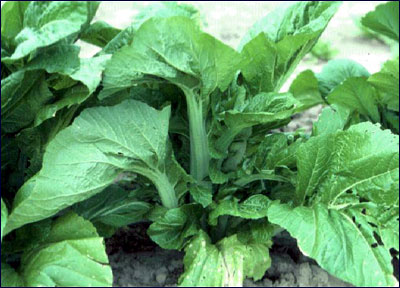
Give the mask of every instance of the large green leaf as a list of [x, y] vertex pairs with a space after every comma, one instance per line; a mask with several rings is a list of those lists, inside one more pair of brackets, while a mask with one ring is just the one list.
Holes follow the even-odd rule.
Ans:
[[49, 144], [44, 155], [42, 171], [25, 183], [17, 194], [6, 230], [10, 231], [25, 224], [46, 218], [75, 203], [87, 199], [100, 192], [109, 185], [124, 171], [128, 171], [140, 174], [150, 179], [156, 187], [160, 194], [161, 200], [166, 207], [172, 208], [177, 206], [177, 195], [183, 191], [175, 191], [175, 186], [180, 189], [185, 189], [184, 185], [180, 185], [184, 172], [169, 162], [172, 152], [168, 147], [168, 124], [170, 112], [169, 106], [161, 111], [152, 108], [141, 102], [129, 100], [112, 107], [98, 107], [85, 110], [77, 117], [72, 125], [58, 134]]
[[29, 4], [24, 13], [24, 28], [16, 36], [15, 40], [17, 44], [14, 53], [9, 57], [3, 58], [2, 61], [12, 62], [28, 55], [39, 48], [51, 45], [65, 38], [78, 33], [81, 29], [83, 25], [90, 21], [94, 15], [95, 10], [97, 10], [98, 2], [70, 1], [62, 1], [64, 2], [52, 1], [43, 2], [35, 1]]
[[331, 18], [335, 14], [340, 2], [308, 1], [292, 3], [280, 7], [256, 23], [243, 38], [239, 47], [243, 60], [241, 69], [247, 84], [253, 93], [279, 91], [284, 83], [300, 61], [312, 48], [315, 44]]
[[318, 196], [316, 197], [326, 203], [330, 203], [334, 206], [340, 203], [341, 197], [346, 197], [346, 192], [353, 191], [360, 197], [378, 203], [383, 206], [389, 206], [399, 202], [398, 188], [399, 182], [399, 137], [388, 130], [381, 130], [379, 125], [373, 125], [369, 121], [352, 126], [347, 130], [313, 137], [301, 146], [297, 151], [298, 181], [296, 191], [299, 203], [303, 202], [307, 195], [315, 199], [315, 192]]
[[34, 249], [24, 252], [21, 259], [21, 265], [18, 271], [19, 277], [15, 276], [15, 272], [2, 268], [2, 287], [4, 281], [8, 286], [15, 287], [20, 287], [20, 281], [27, 287], [58, 287], [79, 286], [112, 287], [112, 272], [108, 262], [103, 239], [98, 236], [95, 228], [91, 223], [73, 213], [69, 213], [61, 217], [54, 222], [46, 239], [40, 246]]
[[194, 179], [201, 181], [208, 175], [209, 158], [206, 127], [204, 118], [209, 108], [210, 94], [217, 89], [225, 90], [233, 79], [238, 68], [239, 58], [236, 51], [209, 35], [200, 31], [196, 22], [187, 17], [178, 16], [167, 18], [154, 18], [147, 21], [139, 28], [131, 45], [122, 48], [114, 54], [106, 68], [103, 82], [104, 88], [99, 95], [100, 100], [117, 92], [142, 83], [149, 83], [169, 82], [181, 88], [185, 95], [189, 122], [191, 155], [190, 162], [190, 170]]
[[373, 122], [375, 123], [380, 122], [380, 114], [378, 108], [378, 96], [374, 88], [368, 83], [366, 78], [358, 78], [352, 77], [347, 79], [341, 84], [336, 87], [329, 95], [328, 93], [327, 101], [331, 104], [336, 104], [344, 106], [352, 111], [356, 111], [365, 116]]
[[372, 84], [379, 92], [383, 94], [382, 102], [387, 105], [388, 109], [399, 112], [399, 58], [385, 62], [381, 70], [374, 74], [369, 77], [368, 82]]
[[319, 87], [321, 94], [324, 98], [337, 86], [347, 79], [351, 77], [369, 77], [370, 73], [360, 64], [351, 60], [345, 59], [336, 59], [330, 61], [325, 65], [320, 73], [316, 74], [318, 81]]
[[268, 251], [269, 243], [251, 244], [246, 244], [242, 243], [238, 240], [236, 235], [224, 239], [214, 245], [202, 230], [198, 236], [188, 243], [185, 249], [186, 254], [184, 260], [185, 271], [179, 279], [179, 287], [239, 287], [243, 285], [243, 281], [247, 277], [257, 280], [261, 279], [264, 275], [265, 271], [270, 267], [271, 262]]
[[0, 237], [1, 241], [3, 237], [3, 231], [7, 222], [8, 214], [8, 210], [5, 204], [1, 198], [1, 239]]
[[377, 6], [374, 11], [367, 13], [361, 20], [362, 25], [363, 25], [375, 32], [382, 34], [395, 40], [399, 41], [399, 1], [388, 1], [388, 2]]
[[157, 81], [154, 76], [167, 80], [187, 90], [201, 88], [201, 95], [207, 95], [218, 87], [224, 90], [232, 80], [236, 71], [236, 65], [238, 58], [234, 50], [211, 36], [201, 32], [195, 22], [185, 17], [178, 16], [174, 17], [150, 19], [142, 25], [135, 35], [135, 41], [130, 45], [124, 47], [114, 54], [106, 68], [103, 82], [104, 88], [99, 97], [104, 98], [122, 89], [131, 87], [136, 83]]
[[345, 210], [328, 209], [326, 205], [318, 204], [312, 207], [301, 207], [293, 208], [284, 204], [272, 204], [268, 211], [268, 219], [273, 223], [281, 226], [287, 230], [292, 236], [296, 238], [301, 251], [307, 256], [314, 258], [323, 269], [336, 276], [357, 286], [372, 287], [386, 287], [399, 285], [393, 274], [393, 268], [391, 262], [391, 257], [389, 251], [380, 245], [377, 245], [377, 241], [374, 237], [373, 229], [366, 221], [362, 221], [362, 214], [359, 213], [360, 220], [355, 222], [352, 218], [354, 215], [351, 211], [347, 214]]

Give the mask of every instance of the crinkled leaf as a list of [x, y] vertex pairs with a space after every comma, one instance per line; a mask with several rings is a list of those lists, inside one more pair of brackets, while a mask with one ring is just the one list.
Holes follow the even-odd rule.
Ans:
[[376, 92], [374, 88], [368, 83], [366, 78], [356, 78], [352, 77], [347, 79], [342, 83], [335, 88], [329, 95], [328, 93], [327, 101], [332, 104], [336, 104], [344, 106], [352, 111], [356, 111], [365, 116], [369, 118], [374, 123], [380, 122], [380, 114], [378, 108], [378, 97]]
[[275, 204], [271, 205], [268, 211], [268, 219], [273, 223], [281, 226], [287, 230], [292, 236], [296, 238], [301, 251], [307, 256], [311, 257], [316, 260], [321, 267], [336, 276], [357, 286], [376, 287], [385, 287], [398, 285], [397, 281], [393, 275], [393, 269], [391, 263], [391, 257], [389, 251], [380, 245], [376, 245], [376, 240], [373, 235], [373, 231], [371, 226], [364, 222], [357, 223], [352, 220], [352, 213], [347, 214], [345, 210], [339, 210], [329, 209], [321, 203], [312, 207], [301, 207], [293, 208], [285, 204]]
[[363, 25], [375, 32], [382, 34], [394, 40], [399, 41], [399, 1], [388, 1], [387, 3], [381, 4], [376, 7], [374, 11], [367, 13], [361, 20], [362, 25]]
[[208, 206], [212, 203], [212, 192], [211, 187], [207, 187], [202, 185], [195, 185], [191, 187], [190, 188], [190, 194], [195, 202], [201, 204], [204, 208]]
[[234, 139], [243, 129], [258, 125], [263, 125], [267, 129], [277, 128], [290, 121], [290, 117], [295, 114], [301, 105], [290, 93], [282, 93], [280, 94], [272, 92], [270, 93], [260, 93], [251, 98], [242, 105], [235, 109], [225, 111], [222, 116], [228, 128], [224, 130], [221, 136], [217, 139], [213, 145], [215, 150], [221, 153], [226, 153], [227, 149]]
[[26, 182], [17, 194], [7, 227], [8, 232], [25, 224], [46, 218], [75, 203], [87, 199], [100, 192], [114, 181], [121, 172], [128, 171], [140, 174], [151, 180], [160, 192], [161, 201], [169, 208], [176, 206], [176, 195], [180, 191], [175, 191], [166, 174], [171, 165], [166, 166], [168, 131], [168, 124], [170, 112], [169, 106], [161, 111], [152, 108], [141, 102], [128, 100], [112, 107], [97, 107], [84, 110], [71, 126], [60, 132], [48, 145], [43, 160], [43, 167], [37, 175]]
[[379, 126], [366, 122], [351, 126], [347, 131], [338, 131], [332, 134], [324, 134], [312, 138], [301, 146], [297, 151], [298, 180], [296, 193], [300, 204], [306, 196], [311, 196], [318, 191], [318, 196], [326, 203], [335, 204], [341, 197], [345, 197], [347, 191], [353, 191], [359, 196], [384, 206], [398, 203], [399, 167], [399, 138], [388, 130], [381, 130]]
[[199, 235], [188, 243], [185, 249], [186, 254], [184, 260], [185, 271], [179, 279], [179, 287], [235, 287], [242, 286], [245, 278], [248, 277], [257, 280], [261, 279], [264, 275], [265, 271], [270, 267], [271, 262], [268, 249], [270, 245], [265, 243], [259, 244], [243, 244], [238, 240], [236, 235], [223, 239], [215, 245], [213, 245], [207, 235], [201, 231]]
[[19, 59], [25, 57], [39, 48], [51, 45], [67, 37], [78, 33], [83, 25], [90, 21], [94, 14], [93, 8], [98, 6], [98, 2], [94, 4], [90, 2], [78, 1], [65, 1], [61, 2], [55, 1], [42, 2], [38, 1], [34, 1], [29, 4], [25, 11], [24, 18], [24, 28], [18, 34], [15, 39], [17, 45], [13, 54], [9, 57], [4, 58], [1, 60], [11, 62]]
[[199, 233], [199, 225], [198, 221], [202, 213], [200, 206], [195, 204], [190, 204], [177, 208], [168, 210], [164, 215], [157, 219], [150, 226], [147, 232], [151, 239], [161, 247], [165, 249], [175, 249], [179, 250], [182, 249], [188, 240], [188, 238]]
[[214, 208], [209, 215], [209, 223], [214, 226], [217, 225], [218, 217], [224, 215], [228, 215], [242, 218], [247, 219], [258, 219], [266, 217], [269, 205], [271, 201], [264, 195], [258, 194], [250, 197], [241, 203], [239, 203], [239, 200], [235, 198], [220, 201]]

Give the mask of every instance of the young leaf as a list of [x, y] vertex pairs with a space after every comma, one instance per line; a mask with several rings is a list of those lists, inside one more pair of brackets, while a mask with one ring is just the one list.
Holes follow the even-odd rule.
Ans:
[[238, 240], [236, 235], [224, 239], [213, 246], [208, 236], [201, 230], [200, 234], [189, 242], [185, 249], [186, 254], [184, 260], [185, 271], [179, 279], [179, 287], [235, 287], [242, 286], [243, 282], [246, 277], [252, 278], [257, 281], [263, 277], [265, 272], [270, 266], [271, 261], [268, 254], [269, 243], [255, 244], [256, 243], [244, 244]]
[[[162, 203], [169, 208], [177, 207], [177, 196], [182, 191], [175, 191], [174, 185], [179, 183], [179, 176], [183, 176], [181, 171], [166, 171], [175, 166], [167, 165], [166, 160], [173, 151], [167, 150], [168, 132], [168, 124], [170, 112], [170, 107], [158, 111], [141, 102], [128, 100], [112, 107], [100, 107], [85, 109], [72, 125], [61, 132], [50, 142], [44, 155], [42, 170], [34, 177], [27, 181], [17, 194], [7, 227], [8, 232], [27, 223], [33, 222], [46, 218], [75, 203], [87, 199], [100, 192], [114, 181], [119, 174], [125, 171], [129, 171], [143, 175], [153, 182], [160, 194]], [[173, 176], [172, 184], [167, 175]], [[94, 173], [98, 177], [91, 177]]]
[[258, 219], [263, 218], [267, 216], [267, 211], [271, 201], [264, 195], [258, 194], [250, 197], [241, 203], [239, 203], [239, 200], [234, 198], [220, 201], [214, 208], [209, 215], [209, 223], [214, 226], [217, 225], [218, 219], [219, 216], [226, 215], [234, 216], [246, 219]]
[[199, 224], [198, 222], [201, 216], [202, 211], [200, 206], [195, 204], [189, 204], [178, 208], [168, 210], [165, 214], [159, 217], [149, 228], [147, 232], [151, 239], [161, 247], [165, 249], [175, 249], [179, 250], [183, 248], [189, 237], [193, 236], [199, 233]]

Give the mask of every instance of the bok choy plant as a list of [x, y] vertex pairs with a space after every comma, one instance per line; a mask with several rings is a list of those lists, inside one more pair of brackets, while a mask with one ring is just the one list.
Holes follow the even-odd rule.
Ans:
[[[2, 262], [2, 286], [112, 286], [112, 276], [102, 238], [109, 237], [120, 227], [141, 221], [152, 222], [147, 233], [161, 248], [185, 251], [184, 271], [179, 280], [181, 287], [203, 287], [242, 286], [245, 278], [261, 279], [271, 264], [269, 253], [274, 235], [284, 229], [297, 239], [300, 249], [330, 273], [357, 286], [395, 286], [397, 282], [393, 275], [391, 250], [398, 251], [399, 160], [398, 137], [395, 128], [396, 118], [380, 118], [386, 110], [380, 110], [364, 99], [359, 100], [363, 105], [343, 105], [347, 90], [335, 91], [346, 84], [346, 73], [326, 65], [336, 72], [314, 75], [310, 70], [300, 74], [285, 93], [281, 89], [300, 61], [313, 47], [339, 7], [340, 2], [306, 1], [285, 4], [256, 23], [244, 37], [236, 50], [203, 31], [199, 13], [191, 6], [169, 2], [158, 3], [141, 11], [129, 27], [119, 30], [102, 21], [92, 22], [98, 2], [32, 2], [6, 2], [2, 8], [2, 204], [1, 212]], [[361, 68], [354, 70], [356, 80], [372, 88], [360, 87], [362, 97], [369, 97], [370, 93], [380, 93], [384, 109], [396, 113], [391, 92], [397, 88], [384, 74], [393, 67], [388, 63], [375, 78]], [[292, 116], [316, 104], [335, 103], [324, 110], [310, 135], [300, 131], [285, 133], [277, 130], [290, 122]], [[91, 58], [79, 58], [78, 40], [97, 45], [101, 50]]]

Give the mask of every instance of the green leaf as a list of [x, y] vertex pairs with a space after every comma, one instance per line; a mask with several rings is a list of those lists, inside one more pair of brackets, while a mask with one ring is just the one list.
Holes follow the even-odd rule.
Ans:
[[112, 273], [105, 250], [103, 239], [98, 236], [95, 228], [91, 223], [72, 213], [70, 213], [59, 218], [55, 221], [48, 237], [43, 245], [36, 249], [25, 252], [22, 256], [19, 273], [25, 285], [29, 287], [45, 286], [46, 287], [87, 286], [112, 287]]
[[235, 51], [209, 35], [201, 32], [194, 22], [187, 17], [177, 17], [151, 19], [142, 25], [135, 35], [135, 41], [130, 45], [124, 47], [114, 54], [106, 68], [103, 82], [104, 88], [98, 98], [103, 99], [120, 90], [131, 87], [136, 83], [147, 82], [157, 82], [154, 76], [167, 80], [183, 89], [191, 90], [201, 84], [202, 96], [209, 94], [218, 87], [222, 90], [227, 88], [234, 76], [236, 69], [237, 56]]
[[[7, 105], [6, 109], [2, 110], [2, 129], [7, 133], [11, 133], [18, 132], [22, 129], [28, 127], [34, 120], [39, 110], [45, 105], [49, 103], [55, 99], [55, 97], [49, 88], [45, 80], [45, 76], [43, 72], [36, 72], [39, 77], [36, 81], [31, 87], [30, 90], [25, 93], [22, 98], [11, 107]], [[5, 98], [11, 97], [15, 97], [15, 95], [8, 95], [8, 90]], [[20, 85], [24, 85], [25, 80], [21, 81]]]
[[256, 23], [248, 32], [242, 40], [239, 46], [243, 61], [241, 68], [245, 79], [249, 87], [254, 94], [261, 92], [278, 92], [284, 83], [300, 61], [312, 48], [315, 44], [331, 18], [335, 13], [340, 3], [336, 2], [312, 1], [305, 1], [283, 5]]
[[372, 84], [379, 92], [383, 94], [382, 102], [387, 105], [388, 109], [399, 112], [399, 58], [385, 62], [381, 70], [374, 74], [369, 77], [368, 82]]
[[369, 118], [374, 123], [380, 122], [380, 114], [378, 108], [378, 97], [374, 88], [368, 83], [366, 78], [356, 78], [352, 77], [347, 79], [341, 84], [336, 87], [329, 95], [328, 93], [327, 101], [332, 104], [337, 104], [346, 107], [352, 111], [356, 111], [365, 116]]
[[6, 263], [5, 264], [2, 260], [1, 265], [1, 287], [23, 287], [24, 285], [23, 279], [18, 274], [11, 266]]
[[97, 21], [92, 24], [85, 30], [82, 33], [80, 37], [81, 40], [86, 42], [97, 46], [102, 48], [105, 46], [115, 37], [121, 32], [121, 30], [114, 27], [103, 21]]
[[360, 64], [351, 60], [345, 59], [330, 60], [323, 68], [321, 72], [316, 75], [320, 89], [321, 94], [324, 98], [337, 86], [343, 82], [347, 79], [351, 77], [369, 77], [370, 73]]
[[282, 5], [254, 24], [243, 38], [240, 46], [242, 47], [252, 39], [262, 33], [275, 43], [280, 41], [289, 35], [305, 34], [316, 31], [323, 31], [330, 19], [339, 7], [340, 3], [339, 1], [329, 3], [322, 1], [302, 1], [304, 2], [292, 3], [288, 3]]
[[226, 153], [227, 149], [234, 139], [243, 129], [258, 125], [263, 125], [264, 128], [268, 130], [282, 126], [285, 123], [289, 122], [292, 115], [296, 113], [301, 105], [290, 93], [260, 93], [251, 98], [242, 105], [234, 109], [225, 111], [222, 116], [228, 128], [223, 131], [222, 135], [218, 138], [214, 144], [216, 150], [223, 154]]
[[313, 123], [312, 135], [315, 136], [333, 133], [339, 130], [344, 130], [345, 127], [349, 120], [350, 113], [349, 109], [342, 106], [332, 105], [323, 109], [317, 121]]
[[84, 201], [77, 203], [74, 207], [74, 211], [78, 214], [89, 220], [96, 225], [99, 222], [114, 227], [121, 227], [143, 220], [145, 216], [150, 210], [152, 206], [150, 204], [140, 200], [130, 193], [115, 185], [112, 185], [100, 193]]
[[252, 278], [257, 281], [263, 277], [266, 271], [270, 266], [271, 262], [268, 251], [269, 245], [265, 243], [259, 244], [243, 244], [238, 240], [236, 235], [223, 239], [215, 245], [213, 245], [207, 235], [201, 231], [199, 235], [187, 244], [185, 251], [185, 256], [184, 261], [185, 271], [179, 279], [179, 287], [235, 287], [242, 286], [243, 282], [246, 277]]
[[297, 239], [300, 249], [306, 256], [311, 257], [316, 260], [321, 267], [342, 280], [350, 282], [354, 285], [361, 287], [391, 287], [399, 284], [393, 275], [393, 269], [391, 263], [391, 257], [389, 251], [378, 245], [375, 248], [376, 240], [374, 237], [372, 227], [368, 223], [362, 222], [357, 223], [352, 220], [353, 213], [347, 213], [343, 210], [328, 209], [325, 205], [319, 204], [312, 207], [302, 207], [292, 208], [288, 205], [275, 203], [271, 205], [268, 211], [268, 219], [273, 223], [281, 226], [287, 230], [291, 235]]
[[202, 212], [200, 206], [195, 204], [189, 204], [178, 208], [168, 210], [164, 215], [157, 219], [150, 226], [147, 232], [151, 239], [161, 247], [165, 249], [174, 249], [178, 250], [182, 249], [188, 240], [188, 238], [199, 233], [199, 225], [198, 220], [200, 217]]
[[300, 73], [292, 83], [288, 92], [292, 93], [293, 97], [297, 99], [302, 105], [302, 109], [306, 110], [307, 109], [319, 104], [324, 104], [324, 101], [319, 90], [318, 81], [314, 74], [311, 70], [307, 70]]
[[185, 93], [189, 121], [191, 153], [191, 174], [195, 180], [201, 181], [208, 175], [209, 157], [206, 128], [204, 117], [207, 113], [210, 94], [217, 89], [225, 90], [234, 78], [240, 59], [234, 50], [211, 36], [200, 31], [196, 23], [189, 18], [176, 16], [169, 18], [154, 18], [145, 22], [136, 33], [135, 39], [130, 46], [125, 46], [115, 53], [106, 68], [103, 83], [104, 88], [99, 95], [99, 99], [103, 99], [137, 84], [148, 83], [158, 83], [167, 81], [179, 87]]
[[206, 187], [202, 185], [197, 185], [190, 187], [190, 194], [195, 202], [200, 204], [205, 208], [211, 204], [212, 202], [212, 192], [211, 187]]
[[373, 125], [369, 121], [351, 126], [347, 131], [338, 131], [332, 134], [324, 134], [312, 138], [300, 146], [297, 152], [298, 180], [296, 192], [299, 203], [303, 203], [306, 196], [315, 197], [325, 203], [330, 203], [334, 207], [341, 198], [345, 197], [348, 191], [352, 191], [360, 197], [384, 206], [389, 206], [399, 202], [398, 194], [399, 176], [399, 167], [398, 163], [399, 151], [399, 138], [388, 130], [381, 130], [378, 125]]
[[3, 231], [7, 222], [8, 214], [8, 210], [5, 204], [1, 198], [1, 238], [0, 238], [2, 242], [3, 235]]
[[375, 32], [382, 34], [394, 40], [399, 41], [399, 3], [396, 1], [388, 1], [387, 3], [381, 4], [376, 7], [374, 11], [367, 13], [361, 20], [362, 25], [363, 25]]
[[390, 218], [383, 223], [383, 225], [379, 227], [379, 233], [384, 244], [386, 248], [390, 249], [391, 248], [395, 249], [395, 250], [399, 251], [399, 230], [398, 207], [393, 208], [395, 209], [391, 209], [394, 211]]
[[39, 48], [51, 45], [67, 37], [78, 33], [83, 25], [93, 17], [92, 12], [92, 6], [91, 2], [75, 1], [58, 2], [56, 1], [42, 2], [31, 2], [25, 10], [24, 19], [24, 28], [18, 34], [15, 39], [17, 45], [13, 54], [9, 57], [2, 59], [2, 61], [11, 62], [19, 59], [25, 57]]
[[[84, 110], [71, 126], [60, 132], [49, 144], [44, 155], [42, 170], [34, 177], [27, 181], [17, 194], [6, 230], [10, 231], [27, 223], [33, 222], [46, 218], [71, 205], [89, 198], [100, 192], [114, 181], [120, 173], [128, 171], [140, 174], [151, 180], [160, 194], [162, 203], [169, 208], [177, 207], [177, 196], [182, 191], [175, 191], [174, 184], [179, 184], [178, 180], [182, 173], [168, 170], [175, 170], [166, 161], [172, 151], [167, 150], [168, 130], [168, 123], [171, 109], [167, 107], [160, 111], [156, 110], [141, 102], [128, 100], [112, 107], [97, 107]], [[174, 176], [171, 183], [168, 174]], [[97, 175], [94, 179], [93, 174]]]
[[251, 196], [247, 199], [241, 203], [239, 203], [239, 200], [235, 198], [220, 201], [214, 208], [209, 215], [209, 219], [208, 220], [210, 225], [216, 226], [218, 222], [218, 217], [224, 215], [228, 215], [242, 218], [247, 219], [258, 219], [263, 218], [267, 216], [267, 212], [271, 201], [264, 195], [259, 194]]
[[140, 10], [140, 11], [135, 17], [133, 24], [136, 29], [137, 29], [144, 23], [148, 20], [152, 18], [168, 18], [176, 16], [183, 16], [191, 19], [198, 25], [200, 25], [200, 14], [198, 10], [194, 6], [187, 4], [183, 3], [179, 4], [174, 1], [169, 1], [167, 2], [156, 2], [151, 4]]
[[[4, 48], [11, 51], [15, 48], [15, 44], [14, 39], [17, 34], [23, 29], [24, 18], [24, 14], [26, 9], [31, 1], [10, 1], [2, 3], [1, 9], [1, 31], [2, 45], [2, 49]], [[3, 47], [3, 43], [5, 43], [7, 47]]]

